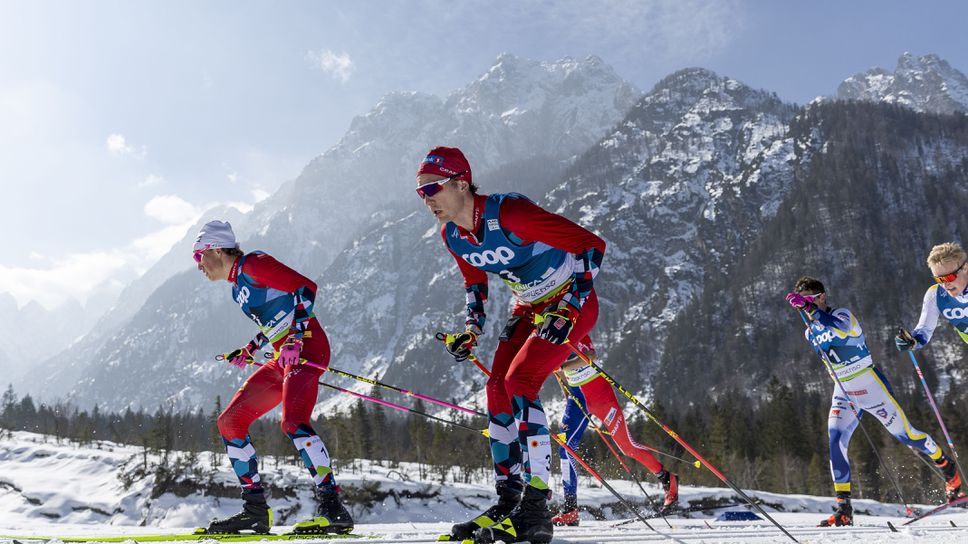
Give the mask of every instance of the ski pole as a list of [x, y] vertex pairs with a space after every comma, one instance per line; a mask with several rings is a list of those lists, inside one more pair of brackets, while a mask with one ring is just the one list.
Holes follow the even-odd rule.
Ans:
[[[663, 456], [692, 466], [699, 470], [702, 466], [699, 461], [691, 461], [667, 452], [642, 444], [638, 444], [639, 447], [657, 455]], [[614, 438], [613, 434], [606, 429], [601, 429], [600, 426], [597, 430], [603, 435], [610, 436]], [[566, 390], [559, 377], [559, 384], [565, 396], [570, 396], [570, 391]], [[585, 418], [591, 420], [589, 415], [585, 409], [579, 404], [578, 405], [582, 411]]]
[[[858, 422], [858, 426], [861, 430], [868, 441], [879, 463], [887, 468], [887, 474], [905, 508], [906, 515], [910, 517], [913, 513], [913, 509], [906, 501], [901, 490], [900, 486], [895, 477], [893, 467], [885, 463], [882, 459], [869, 434], [864, 427], [861, 421], [859, 412], [842, 382], [836, 374], [825, 352], [818, 347], [816, 351], [820, 354], [821, 359], [830, 377], [837, 385], [847, 402]], [[806, 327], [812, 345], [818, 346], [814, 336], [810, 329], [810, 325], [803, 310], [797, 310]]]
[[570, 456], [574, 459], [609, 491], [628, 509], [651, 530], [662, 534], [649, 524], [646, 518], [623, 497], [601, 476], [585, 461], [563, 440], [557, 435], [552, 436], [566, 451]]
[[569, 341], [565, 343], [574, 353], [598, 372], [612, 385], [641, 410], [655, 423], [699, 461], [709, 470], [737, 493], [759, 513], [767, 519], [789, 538], [795, 542], [800, 542], [767, 513], [744, 492], [686, 442], [670, 428], [659, 420], [641, 401], [612, 378], [607, 372], [584, 355]]
[[[435, 421], [465, 429], [482, 435], [486, 437], [488, 436], [487, 430], [477, 429], [461, 423], [439, 417], [417, 410], [350, 390], [327, 383], [321, 379], [318, 384], [333, 389], [337, 391], [349, 394], [358, 398], [372, 402], [390, 408], [405, 412], [422, 416]], [[323, 368], [323, 366], [304, 361], [302, 363], [315, 368]], [[261, 366], [265, 363], [255, 363], [254, 361], [253, 365], [257, 366]]]
[[[462, 411], [469, 414], [486, 417], [484, 413], [431, 397], [388, 384], [369, 378], [331, 367], [325, 367], [301, 358], [300, 364], [330, 372], [345, 377], [357, 380], [371, 385], [380, 387], [430, 402], [445, 407]], [[265, 353], [265, 358], [272, 358], [273, 354]]]
[[[561, 376], [555, 371], [556, 378], [562, 390], [570, 400], [582, 411], [584, 419], [590, 423], [598, 435], [604, 442], [612, 454], [619, 462], [623, 468], [636, 484], [648, 501], [653, 510], [666, 522], [670, 529], [672, 528], [671, 523], [667, 520], [665, 515], [656, 507], [655, 502], [645, 489], [640, 480], [631, 470], [612, 444], [613, 437], [611, 441], [606, 435], [611, 436], [611, 434], [601, 428], [591, 417], [587, 410], [578, 400], [563, 381]], [[567, 436], [563, 441], [568, 442]], [[579, 430], [575, 428], [575, 433]]]
[[420, 411], [370, 396], [320, 381], [320, 385], [378, 404], [390, 408], [422, 416], [442, 423], [454, 426], [487, 436], [489, 435], [486, 430], [477, 429], [461, 423], [431, 415]]
[[[335, 368], [330, 367], [326, 370], [337, 375], [360, 381], [371, 385], [380, 387], [420, 399], [442, 406], [464, 412], [469, 414], [486, 417], [484, 413], [431, 397], [378, 381], [374, 379], [354, 374]], [[310, 364], [310, 366], [320, 367], [314, 364]]]
[[[910, 358], [927, 396], [930, 405], [938, 421], [947, 443], [950, 449], [959, 474], [964, 479], [965, 474], [960, 464], [960, 461], [952, 439], [945, 425], [933, 394], [927, 383], [926, 379], [921, 369], [917, 359], [912, 351], [908, 351]], [[907, 331], [899, 327], [898, 334], [904, 334], [911, 336]]]
[[[452, 334], [447, 334], [442, 332], [438, 332], [434, 335], [436, 339], [445, 343], [448, 344], [453, 341], [456, 335]], [[471, 353], [468, 357], [480, 370], [488, 376], [490, 376], [490, 370], [485, 366]]]
[[[602, 477], [563, 440], [558, 435], [550, 435], [556, 442], [591, 475], [610, 492], [627, 508], [650, 529], [662, 535], [662, 533], [658, 531], [648, 523], [647, 519], [643, 516]], [[487, 377], [491, 376], [490, 370], [482, 363], [477, 358], [472, 352], [468, 357]], [[445, 335], [442, 333], [437, 333], [438, 340], [442, 340], [449, 336], [446, 340], [451, 342], [453, 335]]]

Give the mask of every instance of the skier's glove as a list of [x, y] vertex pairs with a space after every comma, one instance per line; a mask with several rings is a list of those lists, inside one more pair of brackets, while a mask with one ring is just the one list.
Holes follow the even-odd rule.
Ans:
[[302, 347], [302, 339], [290, 336], [282, 346], [279, 352], [278, 360], [279, 364], [283, 369], [290, 365], [295, 365], [299, 363], [301, 349]]
[[240, 369], [254, 362], [253, 355], [251, 355], [259, 349], [259, 347], [254, 341], [250, 341], [246, 346], [236, 349], [229, 353], [222, 354], [221, 359], [226, 361], [235, 366], [239, 367]]
[[468, 359], [477, 344], [477, 339], [481, 334], [480, 328], [475, 325], [471, 324], [464, 332], [452, 335], [445, 335], [445, 347], [449, 354], [458, 362], [462, 362]]
[[574, 325], [577, 320], [578, 314], [571, 306], [566, 303], [561, 303], [553, 310], [536, 317], [537, 329], [537, 336], [550, 342], [553, 344], [560, 345], [565, 343]]
[[898, 327], [896, 336], [894, 338], [896, 348], [900, 351], [908, 351], [912, 350], [917, 346], [917, 342], [913, 336], [908, 331], [901, 327]]
[[804, 296], [795, 292], [790, 292], [785, 298], [788, 303], [795, 309], [804, 311], [809, 314], [817, 307], [813, 302], [812, 297]]

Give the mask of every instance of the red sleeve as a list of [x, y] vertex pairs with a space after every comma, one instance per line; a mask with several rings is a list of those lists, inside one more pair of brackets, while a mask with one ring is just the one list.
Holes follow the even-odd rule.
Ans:
[[306, 287], [314, 296], [318, 287], [314, 282], [278, 261], [268, 254], [254, 254], [248, 256], [244, 263], [242, 272], [249, 276], [253, 281], [262, 286], [292, 293], [296, 293], [301, 288]]
[[606, 244], [600, 237], [586, 229], [562, 216], [547, 211], [527, 199], [521, 198], [507, 198], [502, 203], [500, 210], [500, 224], [507, 230], [512, 232], [526, 243], [538, 241], [577, 255], [593, 249], [604, 255]]

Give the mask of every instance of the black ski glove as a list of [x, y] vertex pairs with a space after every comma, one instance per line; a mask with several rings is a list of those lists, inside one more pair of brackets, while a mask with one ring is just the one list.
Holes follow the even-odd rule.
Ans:
[[560, 304], [557, 308], [541, 315], [537, 330], [537, 336], [557, 345], [564, 344], [568, 339], [568, 337], [577, 319], [577, 313], [566, 304]]
[[902, 351], [911, 351], [917, 346], [917, 342], [909, 332], [902, 327], [898, 327], [896, 335], [894, 339], [897, 350]]
[[480, 330], [475, 327], [473, 327], [454, 335], [446, 335], [445, 347], [449, 354], [458, 362], [462, 362], [468, 359], [471, 354], [473, 349], [477, 346], [477, 338], [480, 334]]

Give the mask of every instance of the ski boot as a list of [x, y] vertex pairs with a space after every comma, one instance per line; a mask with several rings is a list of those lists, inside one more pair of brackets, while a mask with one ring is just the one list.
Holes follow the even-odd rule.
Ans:
[[961, 478], [954, 463], [944, 455], [936, 462], [936, 466], [941, 470], [946, 480], [945, 491], [947, 501], [951, 502], [965, 496], [961, 491]]
[[663, 490], [665, 491], [663, 504], [659, 508], [657, 513], [661, 515], [665, 515], [670, 513], [678, 507], [678, 479], [677, 475], [664, 469], [655, 475], [661, 483]]
[[558, 526], [579, 526], [580, 520], [578, 505], [576, 496], [567, 495], [559, 513], [552, 518], [553, 525]]
[[545, 544], [551, 541], [553, 534], [553, 526], [547, 502], [549, 492], [540, 490], [529, 485], [525, 490], [520, 502], [505, 519], [494, 525], [478, 529], [474, 535], [474, 544], [492, 544], [498, 540], [508, 544], [522, 542], [528, 542], [532, 544]]
[[268, 534], [272, 525], [272, 511], [267, 505], [265, 497], [261, 491], [257, 493], [242, 493], [243, 507], [242, 512], [226, 518], [213, 520], [207, 529], [197, 529], [196, 534], [239, 534], [244, 531], [256, 534]]
[[338, 487], [324, 490], [316, 489], [317, 506], [315, 516], [311, 519], [295, 524], [291, 534], [348, 534], [354, 529], [354, 522], [350, 514], [340, 500]]
[[476, 517], [469, 521], [456, 524], [452, 527], [450, 534], [441, 536], [438, 540], [445, 541], [462, 541], [474, 538], [475, 531], [481, 528], [490, 526], [507, 517], [520, 502], [524, 485], [523, 481], [518, 477], [496, 483], [496, 489], [498, 496], [498, 502]]
[[833, 515], [821, 522], [817, 527], [846, 526], [853, 526], [853, 515], [849, 492], [838, 492], [836, 497], [837, 505]]

